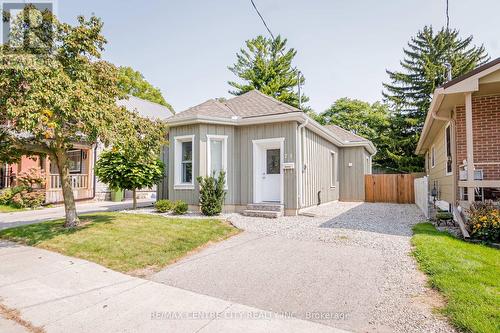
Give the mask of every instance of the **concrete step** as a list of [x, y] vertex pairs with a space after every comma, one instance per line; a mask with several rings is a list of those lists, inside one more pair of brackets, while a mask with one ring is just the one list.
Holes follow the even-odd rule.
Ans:
[[250, 210], [248, 209], [243, 211], [243, 215], [246, 216], [254, 217], [273, 218], [277, 218], [283, 215], [283, 212], [264, 210]]
[[283, 205], [279, 204], [265, 203], [257, 203], [255, 204], [248, 204], [247, 206], [247, 210], [267, 211], [278, 212], [283, 213], [284, 210]]

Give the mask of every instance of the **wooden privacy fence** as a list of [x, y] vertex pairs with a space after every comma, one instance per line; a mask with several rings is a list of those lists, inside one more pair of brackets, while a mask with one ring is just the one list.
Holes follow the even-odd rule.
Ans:
[[414, 186], [414, 175], [410, 174], [371, 174], [369, 175], [365, 175], [365, 202], [407, 203], [415, 203]]

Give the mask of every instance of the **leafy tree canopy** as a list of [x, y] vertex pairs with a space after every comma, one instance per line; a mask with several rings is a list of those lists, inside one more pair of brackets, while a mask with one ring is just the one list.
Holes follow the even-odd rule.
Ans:
[[341, 98], [334, 102], [330, 108], [316, 117], [316, 120], [325, 125], [333, 124], [341, 127], [353, 133], [361, 136], [373, 142], [378, 151], [374, 158], [374, 163], [381, 165], [393, 164], [387, 156], [387, 150], [390, 143], [390, 139], [388, 130], [390, 125], [390, 113], [388, 108], [385, 104], [378, 102], [371, 104], [360, 100], [345, 98]]
[[[234, 95], [239, 95], [255, 89], [275, 98], [280, 101], [298, 108], [299, 100], [298, 93], [296, 92], [298, 81], [298, 69], [292, 66], [292, 62], [297, 52], [293, 48], [287, 49], [286, 46], [287, 40], [278, 36], [274, 39], [264, 37], [260, 35], [255, 38], [246, 41], [246, 49], [241, 49], [237, 55], [237, 62], [232, 66], [228, 67], [229, 70], [241, 79], [243, 83], [232, 81], [227, 82], [235, 89], [228, 92]], [[307, 102], [309, 98], [303, 95], [302, 100], [303, 103]], [[300, 81], [302, 85], [306, 81], [302, 75]]]
[[159, 88], [154, 87], [153, 85], [148, 82], [140, 72], [133, 69], [134, 68], [123, 66], [125, 67], [119, 67], [119, 86], [121, 90], [127, 94], [156, 103], [166, 106], [170, 111], [174, 112], [173, 108], [164, 98]]

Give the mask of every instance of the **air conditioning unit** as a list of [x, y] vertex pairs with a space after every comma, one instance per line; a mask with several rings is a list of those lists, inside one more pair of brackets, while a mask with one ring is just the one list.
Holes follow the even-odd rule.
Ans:
[[459, 180], [462, 181], [466, 181], [467, 179], [467, 170], [460, 170], [459, 175]]

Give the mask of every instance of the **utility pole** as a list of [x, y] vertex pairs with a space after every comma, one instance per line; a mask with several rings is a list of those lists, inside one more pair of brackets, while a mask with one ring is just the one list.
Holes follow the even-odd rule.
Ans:
[[297, 81], [298, 89], [298, 100], [299, 98], [298, 104], [298, 108], [301, 109], [301, 103], [302, 99], [301, 92], [301, 73], [299, 70], [297, 73], [297, 77], [298, 83]]

